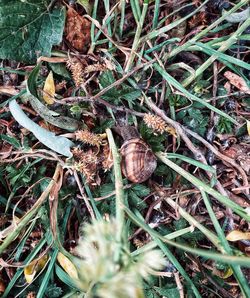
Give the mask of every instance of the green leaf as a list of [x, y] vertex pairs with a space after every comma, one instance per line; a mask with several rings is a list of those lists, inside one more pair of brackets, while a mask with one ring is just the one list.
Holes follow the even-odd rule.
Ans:
[[110, 193], [114, 192], [115, 189], [114, 184], [110, 183], [109, 184], [105, 184], [100, 187], [100, 195], [103, 196], [109, 195]]
[[51, 11], [48, 10], [49, 0], [11, 0], [0, 0], [0, 50], [0, 58], [5, 59], [12, 59], [18, 61], [29, 63], [34, 63], [39, 56], [50, 56], [52, 46], [60, 43], [62, 38], [65, 18], [65, 9], [62, 7], [56, 8]]
[[49, 63], [50, 68], [51, 68], [54, 73], [63, 77], [70, 80], [71, 78], [70, 72], [67, 69], [64, 63]]
[[78, 288], [74, 280], [62, 269], [61, 268], [59, 265], [55, 264], [55, 270], [56, 274], [60, 280], [71, 288], [73, 289], [77, 289], [78, 291]]
[[20, 149], [21, 147], [21, 145], [19, 141], [14, 137], [8, 135], [0, 134], [0, 140], [3, 140], [7, 142], [17, 149]]
[[128, 192], [129, 204], [130, 207], [133, 207], [140, 211], [144, 210], [147, 206], [147, 204], [140, 198], [141, 197], [137, 195], [133, 190], [129, 190]]
[[[103, 95], [102, 94], [102, 98], [110, 102], [112, 102], [116, 104], [119, 104], [122, 99], [125, 99], [127, 101], [132, 102], [136, 99], [141, 95], [141, 91], [139, 89], [135, 89], [123, 83], [123, 84], [118, 87], [115, 87], [109, 90]], [[99, 76], [99, 82], [102, 88], [108, 87], [109, 86], [116, 81], [115, 80], [113, 73], [109, 70], [104, 72]]]
[[178, 288], [173, 288], [161, 287], [163, 288], [159, 287], [154, 287], [155, 291], [162, 296], [165, 296], [167, 298], [179, 298], [180, 296], [180, 294]]
[[47, 288], [45, 294], [48, 297], [53, 298], [57, 298], [62, 297], [63, 292], [62, 289], [55, 284], [50, 284]]
[[145, 123], [141, 123], [140, 128], [140, 133], [143, 139], [150, 145], [151, 149], [155, 152], [159, 151], [164, 150], [164, 147], [162, 143], [163, 142], [166, 140], [166, 136], [164, 134], [160, 135], [155, 135], [152, 129], [147, 127]]
[[133, 186], [132, 189], [138, 196], [143, 197], [149, 195], [150, 191], [150, 189], [149, 188], [142, 184], [137, 184]]
[[28, 118], [26, 114], [25, 114], [17, 103], [16, 100], [12, 100], [9, 105], [9, 108], [12, 115], [18, 123], [24, 127], [32, 132], [38, 140], [46, 146], [55, 151], [65, 156], [69, 157], [73, 156], [70, 150], [70, 148], [75, 144], [66, 138], [61, 136], [55, 136], [55, 134], [41, 127], [37, 124]]
[[216, 128], [217, 132], [220, 133], [231, 133], [233, 129], [231, 122], [227, 119], [223, 117], [220, 117], [219, 120], [218, 124]]
[[38, 64], [33, 70], [30, 74], [28, 79], [27, 82], [27, 88], [29, 96], [29, 100], [31, 105], [36, 112], [44, 119], [48, 122], [55, 126], [65, 129], [69, 131], [73, 131], [77, 130], [79, 125], [78, 121], [72, 118], [64, 116], [62, 116], [58, 113], [49, 109], [44, 105], [42, 103], [38, 98], [39, 98], [37, 92], [37, 79], [39, 72], [40, 68], [40, 64]]
[[92, 7], [92, 5], [91, 5], [89, 0], [78, 0], [77, 2], [81, 5], [82, 5], [85, 10], [86, 10], [87, 14], [91, 15]]
[[115, 82], [115, 81], [112, 71], [108, 70], [109, 71], [104, 71], [99, 77], [99, 81], [100, 85], [104, 88], [110, 85]]

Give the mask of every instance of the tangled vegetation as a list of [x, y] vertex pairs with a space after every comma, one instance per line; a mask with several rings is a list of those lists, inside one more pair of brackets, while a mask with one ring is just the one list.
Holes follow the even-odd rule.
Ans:
[[141, 0], [121, 1], [0, 0], [0, 62], [0, 221], [1, 229], [0, 255], [0, 297], [98, 297], [102, 298], [215, 297], [250, 297], [250, 224], [250, 196], [249, 192], [250, 150], [250, 13], [249, 0], [230, 1], [224, 0]]

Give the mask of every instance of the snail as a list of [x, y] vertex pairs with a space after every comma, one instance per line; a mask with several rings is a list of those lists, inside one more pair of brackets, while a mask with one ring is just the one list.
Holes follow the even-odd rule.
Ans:
[[146, 181], [153, 173], [156, 168], [157, 164], [156, 156], [154, 154], [148, 144], [147, 144], [141, 139], [139, 134], [135, 127], [129, 126], [120, 127], [120, 132], [124, 140], [124, 142], [121, 147], [120, 151], [122, 158], [121, 166], [122, 172], [125, 177], [132, 182], [136, 183], [140, 183]]

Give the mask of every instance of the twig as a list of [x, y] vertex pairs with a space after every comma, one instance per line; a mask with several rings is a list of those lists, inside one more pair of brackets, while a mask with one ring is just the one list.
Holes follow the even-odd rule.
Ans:
[[[185, 131], [193, 137], [197, 139], [198, 140], [210, 150], [218, 157], [226, 162], [236, 169], [240, 174], [242, 177], [243, 182], [243, 186], [248, 186], [248, 178], [245, 172], [240, 165], [235, 162], [234, 160], [229, 157], [224, 155], [221, 153], [213, 146], [203, 138], [199, 135], [191, 130], [187, 128], [183, 128], [184, 130]], [[249, 193], [247, 188], [246, 187], [246, 192]]]
[[[143, 117], [144, 115], [144, 113], [138, 112], [128, 108], [124, 107], [119, 107], [108, 102], [100, 98], [98, 98], [94, 100], [90, 97], [75, 96], [73, 97], [68, 97], [61, 100], [53, 100], [56, 102], [60, 104], [75, 105], [76, 102], [85, 102], [98, 103], [103, 105], [113, 110], [125, 112], [132, 114], [139, 117]], [[70, 102], [67, 102], [68, 101]]]
[[180, 297], [180, 298], [184, 298], [184, 290], [180, 280], [179, 273], [180, 272], [174, 272], [174, 275], [177, 287], [179, 291]]
[[[216, 155], [226, 161], [238, 170], [242, 176], [242, 178], [244, 182], [243, 186], [248, 185], [248, 181], [246, 184], [247, 178], [247, 177], [243, 169], [236, 163], [230, 158], [223, 155], [210, 144], [201, 137], [196, 133], [182, 126], [177, 122], [166, 116], [166, 114], [153, 103], [150, 99], [146, 97], [145, 100], [148, 106], [159, 116], [163, 119], [169, 124], [174, 127], [176, 131], [180, 136], [186, 144], [188, 148], [193, 154], [196, 160], [197, 160], [205, 164], [207, 164], [206, 158], [205, 157], [200, 150], [196, 147], [194, 145], [191, 140], [187, 137], [186, 132], [191, 135], [197, 139], [201, 142]], [[218, 180], [216, 186], [221, 193], [225, 196], [228, 194]], [[206, 172], [209, 178], [213, 177], [211, 172]]]
[[23, 155], [15, 158], [9, 159], [0, 159], [0, 164], [7, 163], [12, 163], [17, 161], [20, 160], [27, 158], [32, 158], [36, 159], [36, 158], [40, 157], [44, 159], [54, 161], [58, 161], [58, 159], [50, 157], [44, 156], [46, 155], [38, 154], [25, 154]]
[[[93, 101], [97, 100], [100, 101], [100, 97], [113, 88], [120, 85], [127, 79], [135, 73], [141, 69], [148, 66], [152, 65], [156, 60], [157, 59], [152, 59], [152, 60], [141, 64], [136, 67], [132, 70], [127, 73], [123, 75], [123, 77], [103, 89], [90, 99], [88, 97], [68, 97], [61, 100], [60, 101], [79, 101], [80, 99], [85, 100], [89, 100]], [[77, 98], [77, 100], [75, 99]], [[106, 102], [105, 103], [106, 105]]]
[[85, 194], [84, 195], [84, 191], [79, 178], [77, 173], [75, 169], [74, 171], [74, 176], [76, 181], [82, 197], [88, 210], [90, 214], [92, 219], [95, 219], [95, 216], [92, 208]]

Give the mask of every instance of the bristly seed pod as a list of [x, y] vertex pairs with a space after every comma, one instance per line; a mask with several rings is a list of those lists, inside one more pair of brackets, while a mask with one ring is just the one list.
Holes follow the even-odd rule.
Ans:
[[[123, 175], [132, 182], [137, 183], [141, 183], [147, 180], [153, 173], [156, 168], [157, 164], [156, 158], [154, 154], [150, 148], [142, 139], [138, 137], [133, 137], [135, 136], [134, 131], [131, 138], [127, 137], [120, 150], [122, 158], [122, 162], [121, 166]], [[124, 137], [124, 132], [122, 134]]]

